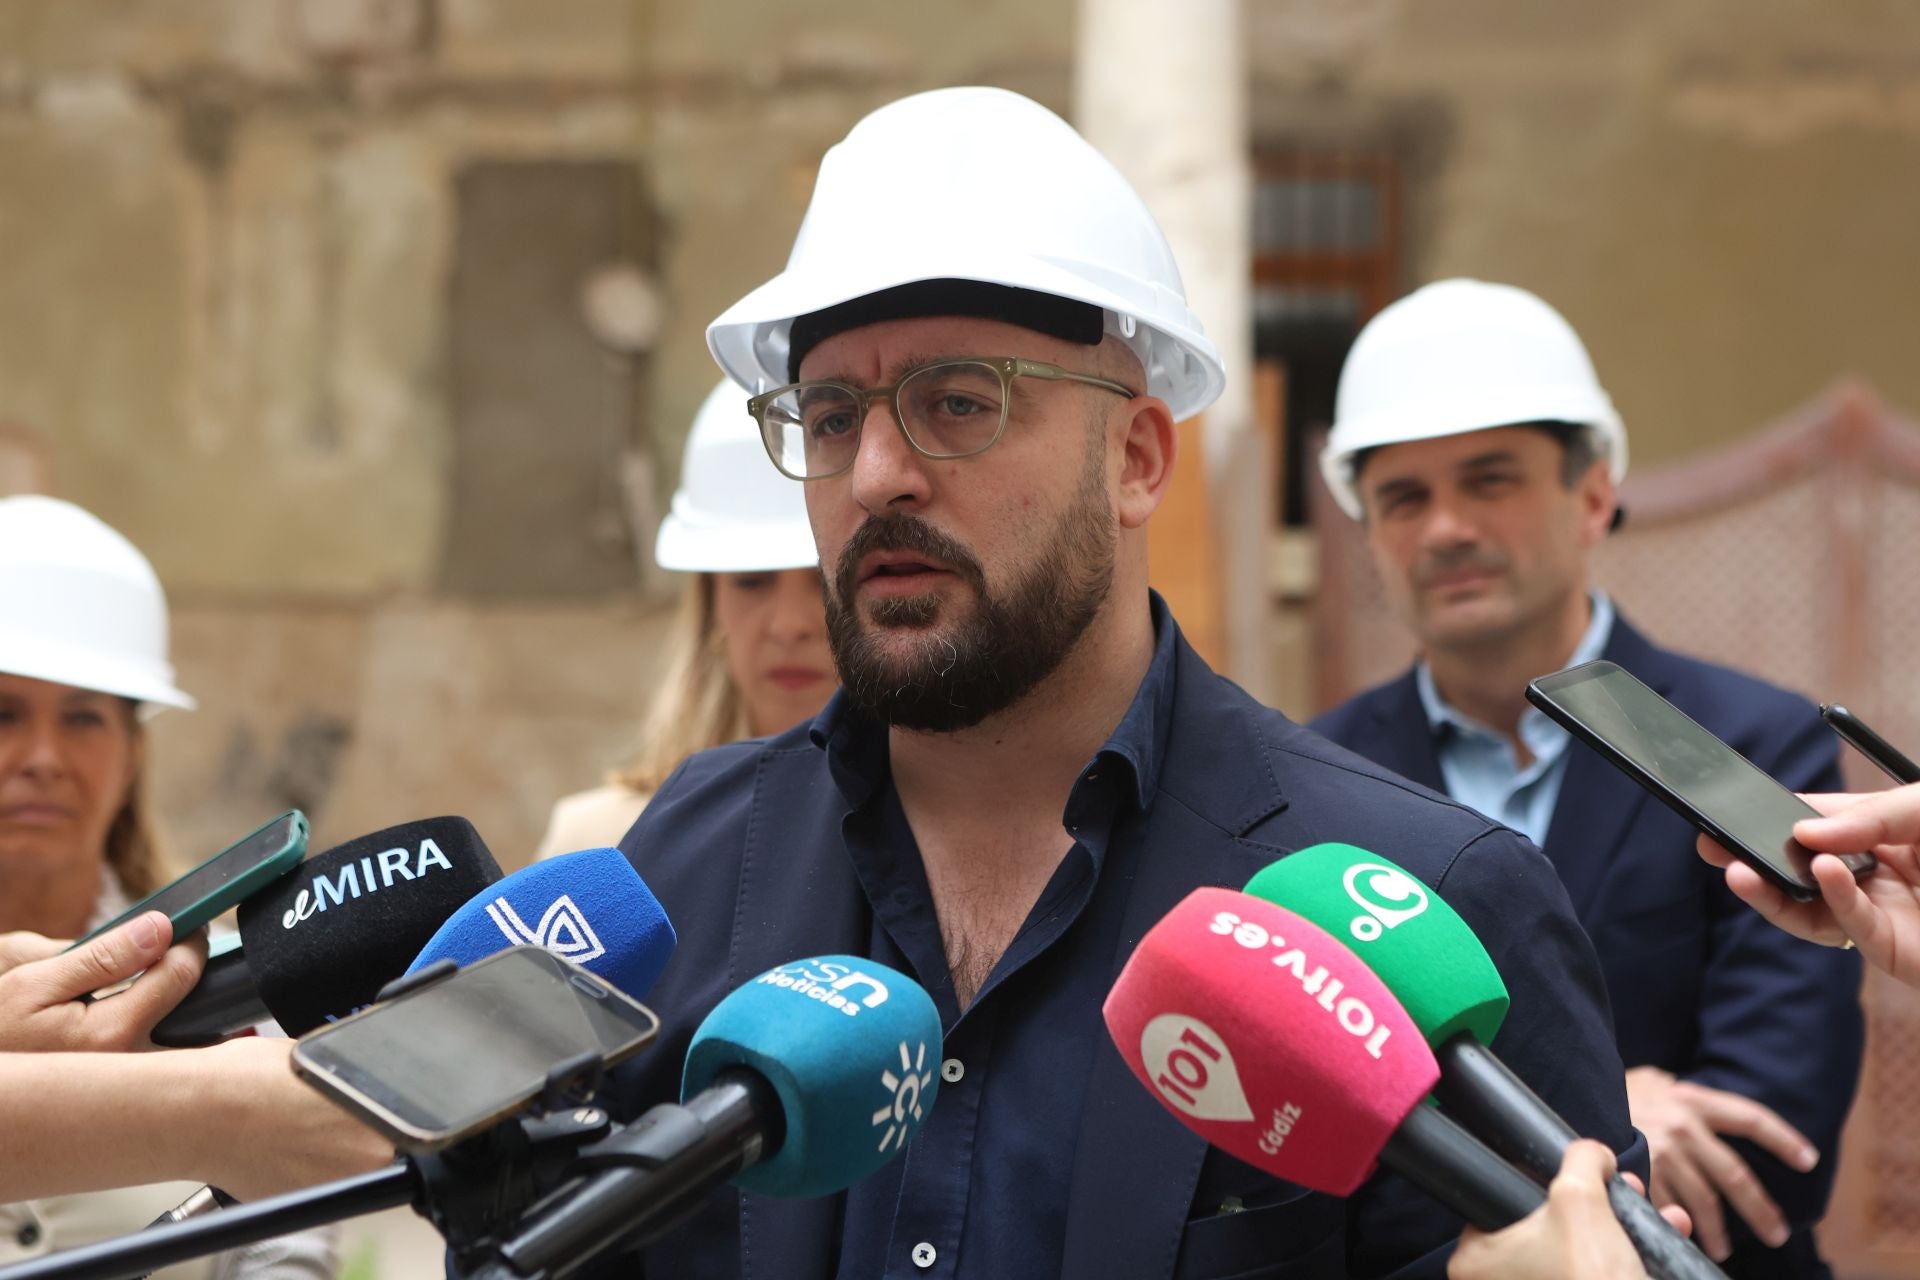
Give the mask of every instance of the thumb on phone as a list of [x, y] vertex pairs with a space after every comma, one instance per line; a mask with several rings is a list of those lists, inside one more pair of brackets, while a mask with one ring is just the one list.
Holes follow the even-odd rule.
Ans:
[[51, 999], [70, 1000], [124, 981], [143, 972], [165, 956], [172, 942], [171, 920], [161, 911], [150, 911], [74, 949], [43, 962], [39, 973]]

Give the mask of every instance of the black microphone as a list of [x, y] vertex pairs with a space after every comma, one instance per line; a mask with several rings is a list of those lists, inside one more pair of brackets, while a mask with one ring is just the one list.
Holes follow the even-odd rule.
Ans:
[[708, 1192], [725, 1181], [762, 1194], [798, 1197], [826, 1196], [867, 1176], [900, 1152], [932, 1106], [941, 1049], [940, 1020], [929, 996], [909, 978], [874, 961], [829, 955], [778, 967], [737, 988], [719, 1003], [693, 1036], [682, 1082], [683, 1103], [654, 1107], [621, 1131], [581, 1151], [580, 1166], [590, 1171], [536, 1205], [515, 1234], [472, 1274], [473, 1280], [560, 1280], [611, 1249], [637, 1246], [658, 1237], [697, 1208]]
[[374, 1001], [379, 989], [403, 973], [440, 926], [470, 899], [501, 878], [501, 870], [470, 822], [459, 816], [441, 816], [385, 828], [317, 855], [241, 904], [238, 913], [242, 946], [210, 961], [201, 980], [156, 1027], [151, 1038], [164, 1048], [198, 1047], [214, 1043], [270, 1017], [295, 1036]]

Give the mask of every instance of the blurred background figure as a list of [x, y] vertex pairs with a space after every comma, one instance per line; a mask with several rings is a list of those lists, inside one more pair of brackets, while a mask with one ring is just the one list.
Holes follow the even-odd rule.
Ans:
[[27, 928], [54, 937], [75, 938], [111, 918], [170, 879], [153, 827], [145, 787], [143, 717], [171, 707], [191, 709], [195, 702], [172, 683], [165, 598], [149, 563], [130, 542], [83, 509], [54, 498], [19, 496], [0, 500], [0, 933]]
[[[162, 588], [147, 559], [122, 536], [80, 507], [49, 497], [0, 498], [0, 934], [24, 929], [59, 938], [79, 937], [173, 877], [152, 826], [144, 784], [147, 747], [142, 718], [170, 707], [192, 709], [195, 701], [176, 687], [168, 655], [168, 612]], [[0, 1265], [139, 1230], [199, 1188], [188, 1183], [171, 1183], [0, 1205]], [[313, 1280], [335, 1274], [334, 1231], [322, 1228], [160, 1272], [168, 1280], [210, 1277], [252, 1280]]]
[[1813, 1235], [1832, 1194], [1833, 1150], [1852, 1102], [1864, 1038], [1858, 957], [1797, 942], [1739, 907], [1711, 870], [1689, 857], [1695, 829], [1526, 701], [1529, 679], [1603, 657], [1637, 676], [1770, 775], [1798, 791], [1839, 786], [1839, 744], [1812, 704], [1742, 673], [1658, 648], [1593, 581], [1592, 558], [1621, 515], [1616, 485], [1627, 474], [1627, 435], [1577, 334], [1545, 300], [1509, 285], [1454, 279], [1425, 286], [1387, 308], [1361, 332], [1339, 380], [1338, 419], [1320, 461], [1329, 487], [1365, 532], [1378, 578], [1421, 653], [1413, 668], [1313, 720], [1312, 727], [1342, 745], [1524, 833], [1547, 853], [1601, 958], [1635, 1126], [1646, 1135], [1652, 1155], [1651, 1196], [1691, 1213], [1701, 1247], [1736, 1279], [1828, 1276]]
[[566, 797], [556, 805], [537, 857], [618, 843], [660, 783], [690, 754], [744, 738], [770, 736], [818, 713], [838, 685], [827, 639], [817, 555], [806, 515], [804, 490], [771, 467], [741, 390], [725, 379], [709, 395], [695, 419], [685, 451], [680, 484], [654, 546], [659, 567], [688, 575], [668, 644], [664, 673], [635, 756], [601, 787]]

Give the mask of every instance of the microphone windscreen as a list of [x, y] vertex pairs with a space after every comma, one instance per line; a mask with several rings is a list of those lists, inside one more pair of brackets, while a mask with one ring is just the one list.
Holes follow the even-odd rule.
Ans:
[[1283, 857], [1256, 874], [1247, 884], [1246, 893], [1284, 907], [1327, 930], [1358, 955], [1391, 990], [1431, 1045], [1441, 1045], [1463, 1030], [1483, 1044], [1491, 1043], [1506, 1015], [1510, 998], [1496, 967], [1473, 931], [1445, 901], [1401, 868], [1381, 856], [1344, 843], [1322, 843]]
[[240, 906], [239, 924], [246, 961], [265, 1007], [290, 1035], [297, 1036], [373, 1002], [382, 987], [400, 975], [440, 925], [474, 895], [500, 879], [500, 869], [469, 821], [455, 815], [404, 823], [355, 839], [315, 856]]
[[625, 856], [613, 848], [588, 849], [532, 864], [487, 888], [456, 910], [431, 937], [407, 969], [408, 974], [438, 960], [450, 959], [463, 966], [514, 945], [537, 945], [584, 967], [630, 996], [641, 999], [652, 988], [672, 953], [677, 937], [660, 904]]
[[736, 1186], [774, 1196], [809, 1197], [832, 1194], [871, 1174], [903, 1149], [931, 1109], [936, 1092], [942, 1044], [939, 1015], [926, 991], [903, 974], [867, 959], [830, 955], [785, 964], [759, 975], [724, 997], [694, 1033], [683, 1074], [682, 1099], [691, 1098], [728, 1067], [747, 1066], [762, 1075], [779, 1095], [786, 1133], [776, 1154], [734, 1176]]
[[1214, 1145], [1249, 1164], [1302, 1186], [1342, 1196], [1351, 1194], [1372, 1170], [1384, 1145], [1439, 1078], [1435, 1057], [1386, 987], [1350, 952], [1321, 929], [1271, 903], [1229, 890], [1205, 887], [1192, 893], [1144, 934], [1102, 1008], [1109, 1031], [1132, 1071], [1176, 1118]]

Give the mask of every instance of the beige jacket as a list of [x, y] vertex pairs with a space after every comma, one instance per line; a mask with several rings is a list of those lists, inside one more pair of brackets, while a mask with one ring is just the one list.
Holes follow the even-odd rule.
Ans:
[[616, 846], [643, 810], [651, 795], [622, 786], [610, 784], [564, 797], [554, 806], [547, 829], [535, 854], [536, 860], [585, 849]]

